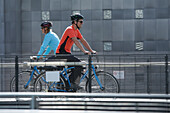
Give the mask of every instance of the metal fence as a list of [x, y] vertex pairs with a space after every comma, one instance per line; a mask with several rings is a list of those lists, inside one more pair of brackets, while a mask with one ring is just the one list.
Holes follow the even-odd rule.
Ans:
[[[170, 89], [169, 86], [169, 79], [170, 79], [168, 71], [169, 69], [169, 58], [168, 60], [169, 55], [164, 54], [158, 55], [159, 54], [153, 55], [155, 54], [149, 55], [142, 55], [144, 54], [136, 55], [129, 54], [127, 55], [95, 55], [95, 57], [86, 55], [74, 55], [76, 56], [82, 60], [86, 61], [87, 63], [90, 62], [90, 58], [92, 60], [94, 65], [98, 65], [100, 69], [108, 72], [114, 75], [117, 79], [119, 83], [120, 87], [120, 93], [143, 93], [154, 94], [152, 93], [161, 94], [169, 94]], [[12, 77], [24, 70], [29, 68], [31, 67], [23, 67], [23, 62], [30, 62], [29, 56], [19, 55], [17, 56], [1, 56], [0, 59], [0, 86], [1, 84], [0, 91], [2, 92], [6, 92], [10, 91], [10, 81]]]
[[106, 94], [92, 93], [94, 94], [88, 93], [37, 93], [33, 92], [27, 93], [23, 92], [17, 93], [2, 92], [0, 95], [0, 109], [27, 109], [50, 110], [77, 110], [86, 112], [89, 111], [93, 111], [93, 112], [97, 111], [101, 111], [103, 112], [108, 111], [135, 112], [133, 113], [144, 112], [155, 113], [155, 112], [159, 113], [163, 113], [170, 112], [170, 102], [169, 104], [170, 95], [164, 94], [112, 94], [104, 93]]

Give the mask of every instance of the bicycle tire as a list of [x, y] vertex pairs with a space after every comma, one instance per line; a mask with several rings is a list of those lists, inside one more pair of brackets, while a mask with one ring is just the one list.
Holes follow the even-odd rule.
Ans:
[[[104, 88], [102, 90], [97, 82], [95, 77], [93, 73], [92, 75], [91, 82], [91, 92], [94, 93], [119, 93], [119, 89], [120, 90], [118, 82], [116, 78], [111, 74], [107, 72], [103, 71], [100, 71], [96, 72], [96, 74]], [[86, 91], [89, 92], [89, 79], [86, 84]]]
[[[33, 89], [34, 85], [33, 84], [35, 79], [37, 75], [34, 73], [33, 78], [27, 87], [24, 86], [27, 84], [27, 83], [31, 75], [32, 71], [31, 70], [29, 71], [22, 71], [22, 72], [18, 74], [18, 92], [33, 92], [34, 91], [34, 87]], [[16, 78], [15, 76], [14, 76], [11, 81], [10, 84], [10, 90], [11, 92], [15, 92], [16, 90], [16, 84], [15, 86], [16, 80], [15, 82]]]
[[[45, 75], [46, 76], [45, 72], [44, 71], [43, 73], [41, 73], [39, 77], [37, 77], [34, 83], [34, 91], [37, 92], [56, 92], [58, 89], [59, 93], [60, 91], [64, 91], [63, 92], [68, 90], [68, 84], [64, 78], [64, 77], [60, 75], [60, 82], [57, 82], [57, 86], [56, 87], [55, 82], [47, 82], [46, 79]], [[54, 90], [49, 90], [53, 88], [54, 88], [56, 89]], [[38, 84], [41, 83], [41, 85]], [[52, 85], [53, 84], [55, 85]]]

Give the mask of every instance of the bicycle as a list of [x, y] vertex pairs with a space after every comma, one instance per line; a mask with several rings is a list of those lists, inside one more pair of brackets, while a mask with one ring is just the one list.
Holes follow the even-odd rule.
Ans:
[[[71, 69], [75, 68], [73, 67], [68, 67], [70, 68], [65, 67], [63, 70], [59, 70], [60, 72], [60, 81], [58, 82], [48, 82], [46, 81], [46, 77], [45, 72], [42, 72], [36, 79], [34, 83], [34, 91], [37, 92], [43, 92], [49, 90], [47, 91], [54, 92], [71, 92], [75, 90], [71, 89], [71, 84], [69, 78], [69, 77], [71, 74]], [[97, 67], [96, 67], [92, 64], [91, 70], [92, 68], [91, 85], [91, 92], [94, 93], [119, 93], [119, 85], [117, 79], [111, 74], [107, 72], [100, 70], [98, 72]], [[88, 88], [89, 82], [89, 78], [87, 76], [89, 71], [87, 68], [85, 72], [86, 73], [82, 73], [82, 76], [80, 80], [80, 87], [82, 82], [82, 81], [86, 80], [85, 83], [86, 81], [84, 88], [85, 86], [85, 91], [88, 92], [89, 90], [89, 86]]]

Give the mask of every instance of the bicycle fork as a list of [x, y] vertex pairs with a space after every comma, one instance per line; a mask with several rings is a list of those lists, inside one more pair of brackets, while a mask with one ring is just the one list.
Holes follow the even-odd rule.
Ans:
[[101, 90], [103, 91], [105, 89], [97, 76], [95, 69], [95, 68], [92, 64], [92, 69], [96, 80], [98, 84], [99, 85]]

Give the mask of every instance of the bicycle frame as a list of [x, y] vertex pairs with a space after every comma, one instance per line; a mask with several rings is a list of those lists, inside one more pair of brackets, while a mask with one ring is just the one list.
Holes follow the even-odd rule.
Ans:
[[37, 68], [37, 66], [34, 66], [33, 68], [33, 72], [32, 70], [31, 75], [26, 85], [24, 85], [24, 88], [27, 88], [33, 77], [35, 71], [36, 72], [37, 72], [39, 76], [40, 73]]
[[[69, 84], [70, 87], [71, 85], [67, 71], [68, 70], [75, 68], [76, 67], [71, 67], [69, 68], [64, 68], [64, 70], [59, 74], [62, 75], [65, 79], [66, 80], [67, 80]], [[96, 74], [96, 73], [94, 65], [91, 66], [93, 67], [91, 67], [94, 75], [97, 82], [100, 87], [100, 89], [104, 89], [104, 88]], [[54, 84], [56, 87], [58, 83], [53, 82], [50, 86], [49, 89], [52, 90], [58, 91], [62, 91], [66, 92], [66, 90], [57, 89], [55, 88], [51, 88]], [[89, 70], [87, 69], [84, 75], [81, 77], [80, 82], [81, 83], [88, 74]], [[64, 76], [64, 71], [66, 73]]]

